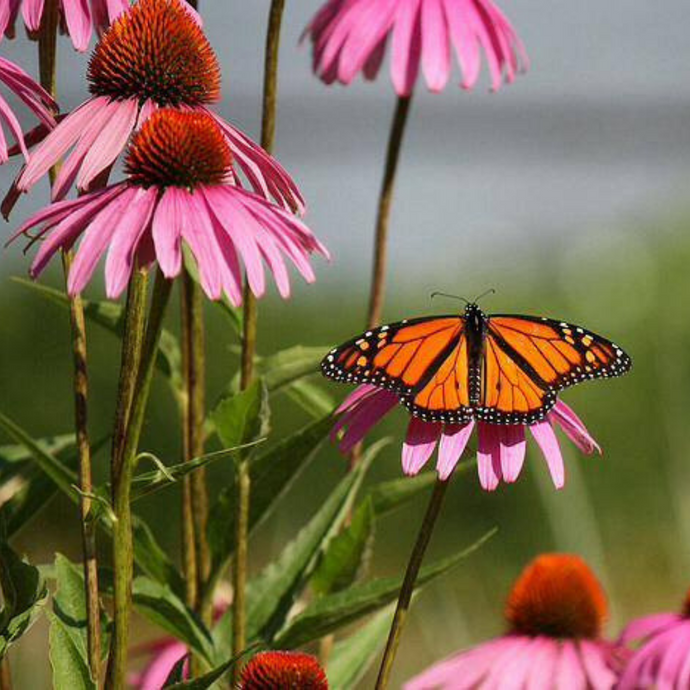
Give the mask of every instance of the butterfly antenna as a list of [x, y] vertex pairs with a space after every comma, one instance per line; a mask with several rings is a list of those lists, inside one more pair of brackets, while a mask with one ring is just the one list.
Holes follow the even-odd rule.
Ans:
[[430, 294], [430, 299], [434, 300], [433, 299], [438, 296], [454, 299], [459, 301], [463, 301], [465, 304], [469, 304], [469, 302], [466, 298], [459, 296], [439, 291], [435, 291]]
[[491, 288], [482, 293], [474, 299], [474, 303], [478, 303], [479, 301], [480, 300], [490, 294], [495, 294], [496, 292], [495, 288]]

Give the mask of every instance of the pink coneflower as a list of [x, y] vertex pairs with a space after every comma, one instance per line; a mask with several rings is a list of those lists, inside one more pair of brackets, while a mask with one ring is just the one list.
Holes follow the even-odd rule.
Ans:
[[15, 237], [40, 227], [32, 242], [45, 238], [31, 268], [32, 277], [38, 276], [58, 249], [70, 247], [83, 235], [68, 276], [69, 294], [79, 293], [89, 281], [101, 257], [107, 252], [105, 271], [107, 295], [112, 298], [118, 297], [126, 286], [135, 263], [146, 264], [156, 260], [166, 278], [176, 277], [182, 269], [184, 244], [196, 261], [202, 287], [210, 299], [218, 299], [223, 292], [235, 306], [242, 301], [240, 258], [244, 264], [249, 284], [255, 296], [263, 295], [265, 282], [262, 260], [269, 266], [281, 295], [289, 296], [290, 286], [284, 257], [288, 257], [307, 281], [315, 279], [308, 257], [314, 251], [328, 257], [327, 252], [305, 225], [284, 209], [234, 185], [231, 151], [216, 120], [204, 113], [162, 109], [155, 112], [133, 137], [125, 160], [126, 180], [76, 199], [56, 202], [32, 217], [15, 233]]
[[622, 634], [621, 643], [642, 642], [642, 646], [635, 652], [625, 669], [618, 687], [619, 690], [640, 690], [648, 688], [671, 689], [676, 688], [680, 690], [690, 687], [690, 590], [686, 597], [681, 613], [661, 613], [639, 618], [628, 625]]
[[[472, 421], [462, 426], [423, 421], [414, 417], [410, 420], [402, 454], [403, 471], [408, 475], [416, 475], [425, 465], [438, 445], [437, 473], [442, 481], [448, 479], [461, 457], [476, 425], [478, 437], [478, 471], [482, 488], [491, 491], [496, 489], [501, 480], [511, 483], [516, 481], [522, 469], [526, 450], [525, 427], [521, 425], [502, 425]], [[340, 448], [346, 454], [387, 414], [401, 402], [395, 393], [366, 384], [356, 388], [336, 411], [342, 414], [333, 431], [334, 439], [341, 435]], [[590, 454], [601, 449], [574, 411], [559, 400], [544, 421], [529, 425], [530, 431], [545, 457], [554, 484], [558, 489], [564, 485], [565, 477], [564, 465], [559, 443], [554, 428], [558, 425], [581, 451]]]
[[392, 44], [391, 75], [395, 90], [399, 96], [409, 96], [412, 92], [421, 66], [428, 88], [434, 92], [441, 92], [449, 82], [452, 66], [451, 53], [454, 49], [463, 74], [462, 87], [470, 90], [477, 82], [481, 66], [481, 52], [485, 55], [491, 76], [492, 88], [498, 90], [504, 78], [511, 83], [520, 68], [528, 63], [523, 45], [504, 14], [489, 0], [348, 0], [329, 0], [316, 15], [306, 30], [313, 42], [313, 69], [328, 84], [337, 81], [349, 85], [360, 71], [368, 80], [377, 77], [390, 35]]
[[328, 684], [326, 676], [316, 658], [311, 655], [297, 652], [275, 651], [258, 653], [248, 663], [243, 670], [238, 690], [274, 690], [278, 689], [291, 690], [328, 690]]
[[[129, 8], [129, 0], [59, 0], [59, 10], [62, 29], [69, 34], [75, 50], [84, 51], [88, 48], [94, 28], [98, 31], [103, 30], [123, 12]], [[0, 35], [13, 35], [15, 21], [20, 8], [25, 25], [30, 34], [36, 34], [41, 26], [47, 0], [3, 0], [0, 4]]]
[[14, 186], [20, 192], [27, 191], [72, 149], [53, 186], [53, 200], [63, 199], [74, 182], [79, 190], [88, 190], [91, 183], [110, 168], [125, 147], [131, 135], [158, 107], [171, 107], [207, 113], [215, 119], [226, 139], [236, 163], [254, 190], [297, 212], [303, 211], [304, 202], [294, 182], [280, 165], [248, 137], [218, 116], [207, 110], [206, 106], [219, 100], [221, 76], [217, 58], [198, 23], [181, 0], [141, 0], [129, 11], [121, 15], [105, 33], [92, 54], [87, 75], [92, 97], [67, 116], [35, 149], [28, 164]]
[[516, 582], [508, 599], [505, 615], [509, 631], [502, 636], [455, 655], [437, 664], [407, 683], [403, 690], [468, 690], [490, 688], [549, 688], [553, 690], [608, 690], [614, 687], [626, 650], [601, 638], [602, 628], [607, 615], [607, 603], [602, 587], [586, 563], [576, 555], [546, 554], [538, 557], [526, 568]]
[[[56, 123], [52, 113], [57, 112], [58, 107], [52, 97], [23, 70], [12, 62], [0, 57], [0, 81], [6, 85], [36, 116], [44, 127], [51, 130]], [[4, 122], [12, 133], [22, 153], [28, 159], [28, 155], [21, 126], [8, 103], [0, 95], [0, 122]], [[0, 127], [0, 165], [8, 160], [9, 154], [6, 138]]]
[[[133, 656], [150, 655], [151, 659], [145, 667], [139, 672], [129, 674], [128, 683], [137, 690], [159, 690], [164, 687], [166, 682], [177, 663], [189, 653], [188, 647], [173, 638], [164, 638], [138, 647], [133, 650]], [[183, 672], [185, 678], [188, 678], [188, 662], [186, 662]]]

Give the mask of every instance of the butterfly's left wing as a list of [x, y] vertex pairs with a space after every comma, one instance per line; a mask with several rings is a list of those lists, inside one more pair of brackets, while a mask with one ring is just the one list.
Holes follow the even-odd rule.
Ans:
[[471, 418], [467, 384], [467, 345], [464, 333], [465, 324], [462, 316], [435, 316], [408, 320], [372, 329], [332, 350], [322, 361], [322, 371], [326, 377], [339, 381], [371, 384], [394, 392], [413, 414], [424, 419], [453, 422], [467, 421]]
[[502, 424], [529, 424], [543, 419], [554, 405], [558, 391], [588, 379], [612, 377], [622, 375], [631, 368], [631, 360], [623, 350], [608, 340], [579, 326], [540, 317], [508, 315], [492, 315], [489, 320], [482, 371], [482, 384], [480, 406], [476, 411], [477, 418]]

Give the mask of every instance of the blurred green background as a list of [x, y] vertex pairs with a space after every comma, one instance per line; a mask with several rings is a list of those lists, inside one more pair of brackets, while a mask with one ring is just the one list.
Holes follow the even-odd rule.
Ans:
[[[661, 9], [642, 0], [629, 0], [624, 13], [616, 3], [568, 3], [553, 13], [528, 0], [505, 0], [501, 4], [520, 31], [533, 61], [530, 73], [496, 96], [450, 88], [440, 97], [420, 91], [413, 106], [393, 214], [386, 320], [456, 309], [454, 303], [429, 303], [432, 289], [472, 296], [492, 286], [498, 292], [482, 301], [487, 311], [543, 314], [578, 323], [615, 340], [631, 354], [635, 368], [625, 378], [581, 386], [564, 394], [603, 447], [604, 456], [583, 457], [565, 440], [567, 488], [556, 493], [533, 443], [519, 483], [483, 493], [474, 472], [454, 480], [428, 555], [429, 560], [460, 549], [496, 524], [500, 534], [461, 567], [426, 589], [416, 602], [396, 665], [395, 685], [452, 651], [502, 632], [502, 605], [511, 582], [530, 558], [546, 550], [576, 551], [590, 562], [608, 590], [612, 612], [607, 634], [615, 635], [631, 616], [678, 607], [690, 582], [690, 356], [690, 324], [686, 317], [690, 280], [690, 208], [686, 202], [690, 173], [689, 82], [678, 79], [690, 61], [685, 0], [668, 0]], [[327, 89], [309, 74], [308, 51], [296, 49], [298, 36], [320, 0], [288, 3], [282, 54], [278, 155], [301, 183], [309, 204], [308, 221], [335, 254], [332, 266], [317, 261], [318, 284], [308, 287], [296, 282], [294, 298], [284, 304], [272, 292], [260, 305], [260, 353], [298, 344], [332, 346], [362, 329], [367, 298], [372, 228], [386, 136], [394, 99], [385, 73], [376, 84]], [[0, 408], [37, 436], [66, 432], [72, 423], [69, 338], [66, 314], [9, 278], [25, 274], [27, 261], [15, 245], [0, 266]], [[257, 136], [264, 26], [268, 3], [200, 3], [224, 71], [223, 115]], [[345, 461], [327, 443], [276, 514], [255, 535], [251, 555], [255, 573], [291, 537], [345, 471]], [[79, 558], [79, 530], [73, 506], [58, 498], [15, 541], [34, 563], [51, 562], [56, 551]], [[89, 329], [92, 438], [103, 437], [111, 428], [119, 352], [114, 338], [96, 326]], [[373, 576], [402, 572], [425, 507], [422, 497], [379, 524]], [[212, 402], [237, 370], [236, 337], [224, 314], [208, 305], [208, 398]], [[180, 458], [176, 411], [164, 384], [156, 381], [143, 444], [171, 464]], [[46, 627], [41, 623], [11, 653], [17, 688], [50, 687]], [[138, 507], [165, 546], [177, 553], [179, 530], [177, 489], [169, 489]], [[395, 439], [377, 461], [368, 481], [400, 477], [400, 447], [407, 415], [400, 409], [375, 431]], [[59, 88], [64, 110], [83, 101], [85, 58], [74, 54], [62, 40]], [[277, 399], [273, 406], [273, 439], [307, 421], [307, 415], [288, 400]], [[1, 45], [4, 55], [35, 71], [35, 46], [22, 38]], [[46, 188], [39, 188], [18, 207], [8, 231], [46, 201]], [[217, 491], [226, 480], [228, 468], [213, 467], [210, 484]], [[6, 188], [17, 169], [0, 168], [0, 187]], [[107, 476], [107, 452], [95, 458], [100, 478]], [[56, 286], [62, 283], [56, 266], [41, 281]], [[348, 390], [325, 382], [322, 386], [340, 400]], [[172, 305], [167, 326], [177, 329], [177, 309]], [[142, 623], [136, 633], [141, 638], [157, 634]], [[102, 298], [102, 287], [96, 281], [88, 296]]]

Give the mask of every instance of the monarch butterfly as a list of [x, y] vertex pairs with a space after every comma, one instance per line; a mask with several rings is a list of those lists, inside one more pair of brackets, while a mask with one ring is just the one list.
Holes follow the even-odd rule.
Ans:
[[503, 314], [487, 315], [473, 302], [468, 302], [463, 315], [444, 315], [416, 318], [374, 328], [330, 351], [321, 364], [323, 375], [337, 381], [371, 384], [394, 392], [413, 415], [425, 421], [464, 424], [474, 419], [495, 424], [514, 425], [532, 424], [544, 419], [555, 404], [560, 390], [589, 379], [619, 376], [631, 369], [631, 359], [620, 347], [604, 338], [579, 326], [542, 317]]

